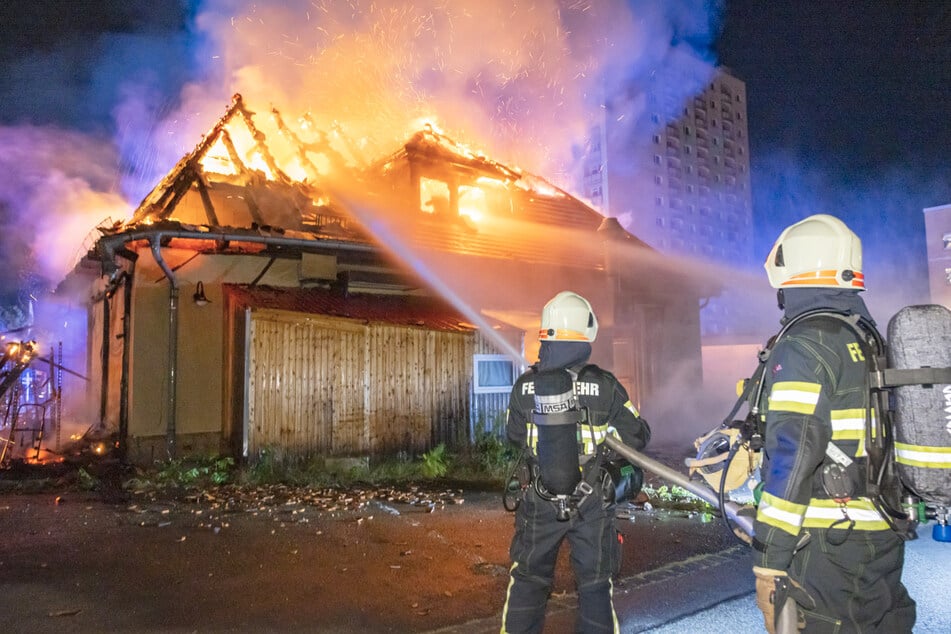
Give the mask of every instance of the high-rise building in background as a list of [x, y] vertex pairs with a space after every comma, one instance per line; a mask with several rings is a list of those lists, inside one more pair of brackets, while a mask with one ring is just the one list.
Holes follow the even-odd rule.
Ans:
[[951, 309], [951, 203], [940, 206], [925, 208], [924, 213], [930, 296], [930, 301], [937, 304], [941, 304]]
[[[661, 252], [695, 258], [734, 268], [749, 269], [752, 263], [753, 241], [752, 205], [745, 83], [723, 68], [717, 68], [711, 80], [709, 66], [692, 73], [685, 69], [652, 76], [603, 108], [603, 119], [592, 127], [588, 154], [584, 168], [584, 194], [607, 214], [617, 217], [625, 228]], [[727, 286], [724, 294], [708, 301], [701, 311], [702, 333], [705, 337], [743, 332], [743, 320]]]

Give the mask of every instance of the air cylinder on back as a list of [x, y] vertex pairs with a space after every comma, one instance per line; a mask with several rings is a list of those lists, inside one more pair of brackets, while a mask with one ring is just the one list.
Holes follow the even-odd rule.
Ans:
[[534, 406], [532, 417], [538, 433], [536, 450], [541, 482], [547, 492], [556, 495], [571, 495], [580, 481], [578, 426], [582, 415], [573, 392], [573, 378], [566, 369], [540, 371], [534, 378]]
[[[896, 447], [898, 470], [902, 482], [928, 503], [946, 507], [951, 506], [951, 383], [920, 385], [907, 385], [893, 388], [895, 410], [894, 415]], [[890, 321], [888, 327], [888, 367], [897, 369], [951, 368], [951, 311], [940, 305], [918, 305], [902, 308]]]

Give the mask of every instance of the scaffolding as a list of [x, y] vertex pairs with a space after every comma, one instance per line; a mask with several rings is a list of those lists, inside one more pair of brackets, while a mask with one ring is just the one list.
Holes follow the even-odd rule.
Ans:
[[10, 341], [3, 346], [0, 361], [0, 468], [6, 468], [16, 461], [33, 462], [44, 461], [45, 453], [59, 451], [61, 443], [62, 407], [62, 344], [50, 351], [48, 358], [40, 357], [36, 342]]

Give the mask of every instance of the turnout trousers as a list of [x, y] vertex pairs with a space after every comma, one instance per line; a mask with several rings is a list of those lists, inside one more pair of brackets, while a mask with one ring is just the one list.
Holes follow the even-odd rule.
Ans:
[[892, 530], [868, 531], [854, 530], [846, 536], [846, 531], [839, 529], [808, 529], [813, 538], [794, 556], [790, 573], [817, 603], [813, 610], [800, 609], [805, 618], [804, 632], [837, 634], [856, 633], [906, 634], [911, 632], [916, 619], [916, 606], [901, 581], [904, 558], [904, 541]]
[[510, 549], [512, 565], [501, 630], [505, 634], [537, 633], [542, 631], [547, 603], [552, 587], [560, 545], [567, 539], [577, 588], [579, 611], [576, 631], [588, 633], [616, 633], [619, 628], [613, 605], [613, 576], [618, 570], [620, 562], [620, 545], [614, 519], [614, 504], [605, 504], [598, 489], [588, 495], [566, 521], [558, 521], [554, 504], [539, 497], [534, 488], [530, 486], [516, 512], [515, 531]]

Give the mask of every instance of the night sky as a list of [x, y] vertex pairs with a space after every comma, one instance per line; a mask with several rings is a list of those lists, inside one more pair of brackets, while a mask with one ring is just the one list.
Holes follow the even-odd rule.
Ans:
[[811, 213], [824, 212], [842, 217], [860, 236], [865, 244], [865, 268], [871, 296], [883, 292], [896, 295], [894, 304], [923, 301], [927, 288], [922, 209], [951, 202], [951, 4], [941, 1], [889, 1], [863, 2], [734, 0], [726, 3], [720, 36], [716, 44], [718, 62], [730, 68], [747, 83], [755, 227], [764, 244], [758, 250], [763, 256], [782, 227]]
[[948, 166], [945, 150], [951, 143], [951, 4], [942, 1], [802, 2], [735, 0], [727, 3], [722, 33], [716, 46], [720, 63], [734, 69], [748, 84], [752, 144], [758, 150], [785, 148], [801, 157], [815, 156], [829, 169], [845, 173], [904, 165], [930, 169]]
[[128, 71], [155, 74], [155, 81], [171, 98], [188, 76], [190, 63], [185, 46], [190, 13], [183, 0], [150, 1], [146, 0], [33, 0], [28, 3], [0, 2], [0, 64], [5, 70], [0, 76], [0, 123], [54, 124], [87, 131], [106, 128], [111, 121], [110, 108], [117, 101], [116, 88]]
[[[683, 4], [710, 11], [719, 37], [706, 45], [713, 60], [728, 67], [747, 84], [757, 258], [764, 256], [782, 227], [813, 212], [833, 213], [847, 221], [866, 243], [866, 274], [873, 291], [879, 281], [905, 280], [899, 302], [914, 301], [926, 291], [922, 208], [951, 202], [951, 168], [947, 158], [951, 143], [951, 2], [910, 0], [865, 2], [732, 0], [721, 4], [702, 0], [684, 0]], [[0, 133], [23, 125], [60, 127], [105, 139], [122, 137], [114, 127], [113, 109], [122, 96], [121, 75], [131, 73], [146, 86], [153, 102], [171, 107], [184, 84], [200, 73], [194, 53], [196, 46], [191, 26], [196, 3], [137, 0], [88, 0], [84, 2], [39, 0], [28, 3], [0, 2]], [[4, 196], [0, 187], [0, 223], [8, 227], [15, 212]], [[0, 282], [6, 295], [16, 283], [9, 273]], [[0, 244], [8, 261], [14, 252], [3, 239]], [[118, 158], [118, 170], [131, 169]], [[116, 151], [128, 161], [129, 151]]]

